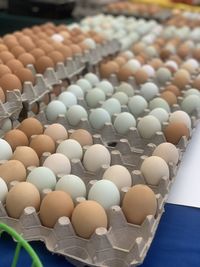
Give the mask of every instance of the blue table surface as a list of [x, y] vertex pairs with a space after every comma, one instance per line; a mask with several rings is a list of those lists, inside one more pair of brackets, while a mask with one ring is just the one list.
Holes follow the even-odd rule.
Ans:
[[[165, 212], [163, 215], [156, 233], [156, 235], [145, 260], [141, 267], [200, 267], [200, 210], [195, 208], [181, 206], [170, 204], [165, 204]], [[73, 267], [63, 256], [53, 255], [49, 252], [48, 252], [43, 243], [34, 241], [30, 243], [39, 256], [44, 266], [45, 267], [53, 267], [57, 266], [62, 267]], [[7, 235], [3, 235], [0, 241], [0, 267], [10, 267], [14, 249], [16, 244]], [[31, 266], [30, 260], [28, 256], [25, 252], [22, 252], [18, 266], [23, 267]]]

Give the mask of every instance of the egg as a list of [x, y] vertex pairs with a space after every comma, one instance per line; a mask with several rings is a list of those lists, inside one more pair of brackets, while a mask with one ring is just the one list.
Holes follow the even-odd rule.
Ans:
[[39, 192], [36, 187], [32, 184], [27, 182], [20, 182], [13, 186], [9, 192], [8, 193], [6, 199], [6, 208], [7, 212], [10, 217], [18, 219], [22, 214], [25, 208], [28, 207], [34, 207], [37, 211], [39, 210], [40, 202], [40, 196]]
[[75, 231], [77, 235], [83, 238], [88, 239], [90, 238], [97, 228], [102, 227], [107, 228], [108, 226], [108, 221], [107, 216], [105, 211], [101, 205], [94, 201], [83, 201], [83, 202], [77, 205], [74, 210], [72, 216], [71, 221]]
[[7, 62], [6, 64], [13, 73], [16, 73], [17, 69], [19, 72], [19, 69], [23, 68], [23, 64], [18, 60], [16, 59], [12, 59], [8, 61]]
[[175, 94], [169, 91], [165, 91], [161, 93], [160, 97], [164, 99], [166, 102], [167, 100], [167, 103], [171, 106], [175, 104], [177, 104], [177, 98]]
[[149, 106], [150, 110], [157, 108], [161, 108], [165, 109], [169, 114], [170, 110], [170, 107], [166, 100], [164, 100], [164, 99], [160, 97], [157, 97], [155, 98], [149, 102]]
[[18, 60], [21, 61], [24, 66], [25, 67], [30, 64], [34, 65], [36, 63], [35, 59], [32, 54], [28, 53], [22, 53], [24, 54], [20, 54], [18, 57]]
[[91, 111], [89, 117], [89, 121], [92, 127], [98, 130], [103, 128], [105, 124], [105, 123], [110, 122], [111, 122], [111, 118], [109, 112], [102, 108], [97, 108], [92, 110]]
[[112, 182], [117, 186], [118, 190], [120, 190], [124, 187], [131, 187], [132, 183], [132, 179], [130, 174], [128, 170], [128, 169], [123, 166], [119, 165], [112, 165], [105, 171], [103, 175], [103, 179], [104, 179], [108, 180]]
[[4, 77], [4, 74], [11, 74], [11, 70], [10, 69], [7, 65], [1, 64], [0, 65], [0, 79], [3, 75]]
[[148, 83], [145, 83], [141, 86], [140, 91], [141, 95], [148, 101], [152, 99], [159, 93], [159, 89], [158, 89], [157, 85], [151, 82], [146, 82]]
[[128, 102], [128, 107], [131, 113], [136, 117], [137, 117], [144, 112], [144, 111], [148, 106], [147, 102], [144, 97], [137, 95], [132, 97], [131, 97]]
[[48, 125], [44, 132], [44, 134], [49, 136], [55, 141], [60, 140], [64, 140], [68, 138], [68, 133], [64, 126], [63, 125], [58, 123], [53, 123], [55, 124]]
[[151, 156], [147, 158], [143, 161], [143, 162], [140, 169], [142, 174], [144, 177], [147, 184], [156, 186], [156, 184], [157, 186], [163, 177], [169, 179], [169, 169], [167, 163], [161, 158], [157, 156]]
[[0, 79], [0, 86], [4, 91], [5, 93], [7, 90], [12, 91], [16, 89], [18, 89], [21, 93], [22, 89], [22, 85], [21, 82], [17, 76], [13, 74], [7, 73], [8, 74], [4, 74]]
[[48, 53], [48, 55], [52, 60], [54, 63], [55, 64], [59, 63], [60, 62], [64, 62], [64, 57], [62, 53], [58, 51], [50, 51], [52, 52]]
[[172, 76], [170, 71], [168, 71], [170, 70], [164, 67], [162, 67], [160, 68], [156, 71], [156, 77], [158, 81], [161, 85], [163, 85], [168, 81], [170, 80]]
[[112, 99], [113, 98], [117, 99], [120, 103], [122, 105], [127, 105], [128, 101], [128, 97], [124, 92], [118, 91], [120, 92], [116, 92], [116, 93], [112, 95]]
[[39, 159], [37, 153], [31, 148], [27, 146], [18, 146], [15, 150], [12, 157], [13, 160], [17, 160], [21, 162], [22, 162], [25, 167], [26, 168], [30, 166], [34, 166], [38, 167], [39, 165]]
[[71, 196], [73, 201], [76, 201], [76, 198], [81, 197], [86, 197], [86, 187], [84, 183], [78, 176], [74, 175], [63, 175], [59, 180], [56, 185], [56, 189], [54, 190], [58, 190], [63, 191], [67, 193]]
[[88, 73], [83, 77], [88, 81], [89, 81], [92, 86], [94, 86], [100, 82], [98, 76], [96, 74], [92, 73]]
[[126, 82], [129, 78], [130, 77], [134, 76], [133, 75], [133, 73], [130, 68], [123, 66], [118, 72], [117, 74], [119, 81], [123, 81]]
[[0, 52], [0, 58], [3, 62], [4, 64], [9, 61], [9, 60], [14, 59], [14, 55], [8, 51], [2, 51], [4, 52]]
[[134, 94], [134, 88], [129, 84], [125, 82], [122, 82], [117, 88], [117, 92], [124, 92], [128, 97], [132, 97]]
[[155, 71], [154, 68], [150, 65], [146, 65], [148, 64], [144, 65], [141, 67], [147, 74], [149, 78], [152, 77], [156, 76], [155, 75]]
[[2, 103], [6, 103], [5, 102], [6, 98], [5, 100], [5, 95], [3, 90], [0, 86], [0, 100]]
[[141, 68], [141, 64], [138, 60], [134, 59], [129, 59], [131, 60], [128, 60], [126, 64], [124, 66], [128, 68], [134, 73]]
[[67, 159], [82, 159], [83, 153], [82, 147], [81, 146], [77, 141], [72, 139], [68, 139], [68, 140], [63, 141], [59, 144], [57, 148], [56, 153], [59, 153], [63, 154], [69, 158]]
[[167, 164], [169, 163], [173, 163], [175, 166], [178, 162], [179, 158], [179, 152], [175, 145], [172, 144], [167, 142], [164, 142], [157, 146], [153, 152], [153, 154], [151, 155], [156, 156], [162, 158]]
[[190, 80], [190, 76], [188, 72], [189, 71], [187, 71], [183, 69], [179, 69], [175, 74], [172, 83], [177, 86], [180, 90], [183, 90], [188, 83], [189, 85]]
[[196, 95], [200, 97], [200, 93], [198, 89], [192, 88], [184, 92], [184, 97], [186, 97], [190, 95]]
[[45, 111], [47, 119], [52, 122], [55, 122], [58, 118], [59, 115], [63, 115], [65, 116], [67, 111], [66, 108], [66, 107], [63, 102], [62, 102], [58, 100], [54, 100], [50, 102], [47, 106]]
[[20, 181], [20, 182], [25, 180], [26, 178], [26, 170], [24, 166], [20, 161], [16, 160], [9, 160], [7, 161], [1, 165], [0, 166], [0, 177], [4, 179], [4, 181], [8, 184], [13, 181]]
[[159, 120], [155, 117], [151, 115], [146, 115], [148, 116], [145, 116], [139, 120], [137, 127], [139, 133], [142, 138], [149, 139], [155, 136], [156, 132], [161, 131], [161, 125]]
[[181, 138], [184, 136], [188, 139], [190, 135], [189, 129], [188, 128], [184, 123], [178, 122], [170, 122], [168, 126], [164, 129], [164, 134], [167, 142], [169, 142], [175, 145], [177, 145]]
[[22, 84], [27, 81], [31, 82], [34, 86], [35, 81], [35, 77], [34, 77], [32, 72], [30, 72], [32, 71], [26, 68], [21, 68], [16, 71], [16, 75], [20, 80]]
[[155, 117], [159, 120], [162, 125], [163, 122], [167, 122], [169, 117], [169, 113], [164, 109], [162, 108], [156, 108], [152, 110], [150, 110], [152, 111], [148, 114], [153, 116]]
[[0, 138], [0, 148], [1, 146], [0, 153], [0, 160], [7, 160], [11, 159], [12, 155], [12, 149], [9, 143], [6, 141]]
[[79, 124], [82, 118], [83, 119], [87, 119], [88, 115], [86, 110], [80, 105], [74, 105], [70, 107], [67, 112], [67, 119], [70, 124], [70, 125], [75, 126]]
[[12, 129], [12, 123], [11, 119], [7, 118], [2, 121], [1, 130], [5, 132], [6, 132]]
[[51, 45], [48, 43], [44, 44], [39, 47], [46, 53], [44, 54], [47, 54], [53, 51], [54, 50], [52, 45]]
[[93, 144], [93, 139], [91, 133], [84, 129], [79, 129], [75, 130], [70, 136], [70, 139], [76, 140], [81, 146], [87, 146], [85, 145], [89, 146]]
[[177, 86], [170, 84], [172, 85], [169, 85], [165, 87], [165, 91], [169, 91], [175, 94], [177, 97], [181, 95], [179, 88]]
[[119, 67], [117, 63], [114, 61], [110, 61], [106, 63], [101, 63], [99, 70], [100, 74], [102, 78], [106, 78], [109, 79], [109, 77], [113, 74], [117, 73], [119, 71]]
[[18, 128], [20, 130], [24, 132], [29, 139], [32, 135], [38, 135], [43, 133], [43, 127], [40, 121], [34, 118], [28, 118], [24, 120], [20, 123], [20, 124]]
[[47, 68], [54, 68], [54, 63], [52, 59], [50, 57], [46, 56], [42, 56], [38, 58], [35, 63], [35, 67], [37, 72], [43, 74]]
[[66, 92], [62, 92], [58, 97], [58, 100], [62, 102], [65, 105], [66, 109], [67, 109], [72, 106], [77, 104], [77, 97], [73, 93], [65, 91]]
[[24, 53], [25, 53], [25, 49], [21, 46], [18, 45], [13, 47], [12, 46], [11, 50], [10, 50], [13, 55], [17, 58], [18, 58], [18, 56]]
[[69, 174], [71, 171], [71, 165], [69, 159], [64, 155], [60, 153], [56, 153], [52, 154], [46, 158], [43, 164], [43, 166], [48, 168], [52, 170], [53, 171], [55, 175], [62, 174]]
[[106, 97], [104, 92], [101, 89], [97, 88], [93, 88], [95, 89], [91, 90], [88, 92], [87, 93], [85, 98], [88, 106], [91, 108], [94, 108], [98, 106], [100, 101], [105, 101]]
[[30, 52], [36, 60], [43, 56], [45, 56], [45, 52], [40, 48], [34, 48], [34, 49], [30, 51]]
[[117, 114], [121, 112], [121, 106], [120, 102], [116, 99], [115, 98], [112, 98], [108, 99], [104, 102], [103, 103], [101, 107], [102, 108], [106, 110], [110, 115], [111, 116], [115, 114]]
[[66, 192], [60, 191], [55, 191], [47, 194], [43, 199], [41, 203], [39, 215], [41, 221], [44, 226], [51, 228], [53, 228], [59, 218], [65, 216], [70, 218], [74, 208], [74, 206], [73, 202], [71, 198]]
[[87, 80], [83, 78], [82, 78], [77, 81], [76, 82], [77, 85], [83, 90], [84, 94], [88, 91], [92, 89], [92, 87], [91, 83]]
[[188, 112], [186, 113], [191, 114], [195, 111], [198, 111], [200, 108], [200, 97], [197, 95], [188, 95], [190, 96], [186, 96], [181, 103], [181, 107], [183, 111]]
[[130, 127], [135, 127], [136, 125], [136, 121], [133, 115], [127, 112], [123, 112], [119, 114], [118, 114], [114, 121], [114, 127], [119, 134], [126, 134], [128, 131]]
[[5, 202], [8, 191], [8, 190], [7, 186], [5, 182], [1, 177], [0, 180], [0, 202], [4, 204]]
[[[98, 171], [101, 167], [103, 165], [110, 165], [111, 161], [111, 158], [110, 153], [107, 148], [102, 145], [98, 144], [97, 144], [90, 146], [86, 151], [83, 158], [83, 164], [87, 171], [95, 172]], [[98, 157], [94, 156], [98, 154]]]
[[184, 123], [186, 125], [188, 129], [191, 129], [191, 120], [189, 116], [186, 112], [179, 110], [176, 111], [170, 114], [169, 119], [170, 124], [172, 122], [177, 122]]
[[40, 158], [44, 152], [48, 152], [53, 153], [55, 152], [55, 142], [50, 136], [42, 134], [34, 136], [30, 142], [30, 147], [34, 149], [38, 156]]
[[156, 197], [154, 193], [148, 186], [144, 185], [136, 185], [132, 187], [131, 187], [125, 195], [123, 201], [122, 205], [122, 209], [126, 218], [128, 222], [133, 224], [140, 225], [143, 223], [148, 215], [151, 215], [155, 216], [157, 211], [157, 202]]
[[146, 71], [141, 68], [135, 72], [134, 75], [135, 80], [137, 84], [145, 84], [143, 83], [147, 82], [148, 78], [148, 73], [147, 75]]
[[8, 131], [4, 136], [4, 140], [6, 140], [10, 145], [13, 151], [17, 148], [15, 147], [22, 146], [27, 146], [29, 142], [28, 143], [28, 139], [26, 135], [21, 130], [17, 129], [15, 129]]
[[97, 84], [97, 88], [101, 89], [105, 94], [113, 94], [114, 90], [113, 86], [110, 82], [106, 80], [102, 80], [101, 82]]

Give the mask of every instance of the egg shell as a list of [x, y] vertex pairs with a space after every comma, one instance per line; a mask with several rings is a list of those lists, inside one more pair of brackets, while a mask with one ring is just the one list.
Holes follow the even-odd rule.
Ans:
[[100, 82], [98, 76], [96, 74], [92, 73], [88, 73], [83, 77], [90, 82], [92, 86], [94, 86]]
[[148, 106], [147, 102], [144, 97], [137, 95], [135, 96], [134, 96], [130, 98], [128, 103], [128, 107], [131, 113], [136, 117], [143, 113], [144, 111]]
[[152, 156], [157, 156], [163, 159], [167, 164], [171, 162], [172, 163], [175, 165], [178, 163], [179, 157], [179, 152], [175, 145], [172, 144], [167, 142], [165, 142], [157, 146], [153, 152]]
[[67, 111], [65, 106], [62, 101], [56, 100], [54, 100], [50, 102], [47, 106], [45, 111], [47, 119], [52, 122], [55, 122], [57, 119], [59, 115], [64, 115], [64, 116], [66, 115], [66, 111]]
[[28, 81], [32, 83], [34, 86], [35, 80], [35, 78], [32, 73], [31, 70], [30, 70], [26, 68], [21, 68], [17, 70], [16, 71], [15, 73], [16, 75], [20, 80], [23, 85], [24, 83], [24, 82]]
[[142, 138], [149, 139], [155, 136], [156, 132], [161, 131], [161, 125], [159, 120], [155, 117], [151, 115], [147, 115], [139, 120], [137, 127], [138, 131]]
[[113, 94], [114, 90], [113, 86], [110, 82], [106, 80], [102, 80], [97, 86], [97, 88], [101, 89], [105, 94]]
[[157, 97], [155, 98], [149, 102], [149, 106], [150, 110], [157, 108], [161, 108], [165, 109], [169, 114], [170, 110], [170, 107], [166, 100], [164, 100], [164, 99], [160, 97]]
[[55, 175], [62, 174], [69, 174], [71, 171], [71, 165], [69, 159], [64, 155], [60, 153], [56, 153], [52, 154], [46, 158], [43, 164], [43, 166], [48, 168], [52, 170], [53, 171]]
[[172, 85], [169, 85], [165, 87], [165, 91], [170, 91], [176, 95], [177, 97], [181, 95], [181, 93], [178, 87], [174, 85], [170, 84]]
[[84, 94], [88, 91], [92, 89], [92, 85], [91, 84], [88, 80], [82, 78], [80, 79], [75, 83], [79, 86], [80, 86], [84, 93]]
[[148, 83], [145, 83], [141, 86], [140, 91], [141, 95], [148, 101], [155, 97], [159, 92], [159, 90], [156, 84], [155, 84], [151, 82], [146, 82]]
[[133, 224], [140, 225], [142, 224], [148, 215], [152, 215], [154, 216], [156, 215], [157, 207], [157, 203], [156, 198], [154, 193], [148, 186], [144, 185], [136, 185], [132, 187], [131, 187], [125, 195], [123, 201], [122, 205], [122, 209], [126, 218], [128, 222]]
[[67, 119], [72, 126], [74, 126], [78, 125], [78, 124], [81, 120], [82, 119], [87, 118], [88, 116], [87, 111], [80, 105], [74, 105], [70, 107], [67, 112]]
[[76, 140], [81, 146], [87, 146], [85, 145], [89, 146], [93, 144], [93, 140], [92, 136], [87, 130], [83, 129], [78, 129], [76, 130], [70, 135], [70, 139]]
[[165, 92], [161, 93], [160, 97], [167, 101], [167, 103], [171, 106], [175, 104], [177, 104], [177, 98], [175, 94], [169, 91], [163, 91]]
[[68, 139], [68, 140], [63, 141], [59, 144], [57, 148], [56, 153], [59, 153], [63, 154], [69, 158], [67, 159], [82, 159], [83, 153], [82, 147], [81, 146], [77, 141], [72, 139]]
[[12, 157], [13, 160], [17, 160], [21, 162], [22, 162], [25, 167], [26, 168], [30, 166], [39, 166], [39, 159], [37, 153], [31, 148], [27, 146], [18, 146], [15, 150]]
[[44, 152], [48, 152], [53, 153], [55, 152], [55, 141], [50, 137], [46, 135], [42, 134], [34, 136], [30, 142], [30, 147], [34, 149], [38, 156], [40, 158]]
[[18, 60], [21, 61], [24, 66], [25, 67], [30, 64], [34, 65], [36, 61], [35, 60], [35, 59], [32, 54], [28, 53], [22, 53], [24, 54], [20, 54], [18, 57]]
[[186, 96], [181, 103], [181, 108], [186, 112], [191, 115], [193, 112], [199, 110], [200, 106], [200, 97], [197, 95], [188, 95], [190, 96]]
[[[6, 103], [5, 102], [6, 99], [4, 98], [6, 98], [4, 92], [2, 88], [0, 86], [0, 100], [2, 103]], [[2, 128], [2, 127], [1, 126], [1, 128]]]
[[73, 212], [71, 220], [72, 224], [77, 235], [83, 238], [88, 239], [90, 238], [97, 228], [102, 227], [107, 228], [108, 224], [108, 221], [106, 213], [102, 206], [97, 203], [98, 202], [92, 201], [84, 201], [76, 206]]
[[52, 59], [50, 57], [46, 56], [42, 56], [38, 58], [35, 63], [35, 67], [37, 72], [43, 74], [47, 68], [54, 68], [54, 63]]
[[188, 127], [186, 128], [191, 129], [191, 120], [188, 114], [185, 112], [181, 110], [178, 110], [170, 114], [169, 119], [170, 124], [172, 122], [178, 122], [183, 123]]
[[5, 74], [11, 74], [11, 71], [7, 65], [0, 64], [0, 78]]
[[34, 49], [30, 51], [30, 52], [36, 60], [42, 56], [46, 55], [45, 54], [45, 52], [40, 48], [34, 48]]
[[116, 130], [119, 134], [126, 134], [130, 128], [131, 127], [135, 127], [136, 125], [136, 121], [133, 115], [127, 112], [123, 112], [119, 114], [118, 114], [114, 121], [114, 126]]
[[37, 211], [39, 210], [40, 202], [40, 196], [39, 192], [35, 186], [30, 183], [26, 182], [22, 182], [18, 183], [14, 186], [11, 189], [8, 193], [6, 199], [6, 208], [7, 212], [10, 217], [18, 219], [22, 214], [25, 208], [28, 207], [34, 207]]
[[152, 110], [150, 110], [152, 111], [148, 114], [151, 115], [157, 118], [160, 122], [162, 124], [163, 122], [167, 122], [169, 118], [169, 114], [165, 109], [161, 108], [156, 108]]
[[4, 74], [0, 79], [0, 86], [4, 91], [5, 93], [7, 90], [12, 91], [16, 89], [18, 89], [21, 93], [22, 89], [22, 85], [21, 82], [17, 76], [16, 75], [7, 73], [8, 74]]
[[64, 140], [68, 138], [68, 133], [64, 126], [58, 123], [53, 123], [55, 124], [48, 125], [44, 132], [44, 134], [49, 136], [55, 141], [60, 140]]
[[129, 84], [125, 82], [122, 82], [117, 88], [117, 92], [124, 92], [128, 97], [132, 97], [134, 94], [134, 88]]
[[73, 93], [76, 97], [76, 98], [80, 97], [84, 97], [84, 93], [80, 86], [74, 84], [70, 85], [67, 89], [67, 91]]
[[29, 139], [32, 135], [36, 135], [44, 133], [43, 132], [43, 127], [39, 120], [38, 120], [34, 118], [26, 118], [28, 119], [24, 119], [19, 126], [18, 129], [24, 132]]
[[182, 137], [184, 136], [188, 139], [190, 135], [189, 129], [187, 127], [184, 123], [178, 122], [170, 122], [168, 126], [165, 127], [164, 132], [165, 137], [167, 142], [169, 142], [175, 145], [177, 145], [181, 138]]
[[104, 101], [101, 107], [107, 111], [110, 115], [111, 117], [115, 114], [119, 114], [121, 111], [121, 106], [120, 102], [117, 99], [113, 98], [109, 98], [111, 99], [106, 99], [108, 100]]
[[4, 52], [0, 52], [0, 59], [2, 60], [5, 65], [6, 63], [7, 62], [12, 59], [14, 59], [14, 55], [8, 51], [2, 51]]
[[21, 146], [27, 146], [29, 142], [27, 137], [21, 130], [17, 129], [15, 129], [8, 131], [4, 136], [4, 140], [5, 140], [9, 143], [12, 148], [13, 152], [16, 148], [16, 147]]
[[111, 118], [110, 115], [105, 109], [101, 108], [97, 108], [95, 109], [94, 109], [90, 112], [89, 119], [90, 122], [92, 127], [99, 130], [100, 129], [102, 129], [104, 127], [105, 123], [110, 122], [111, 122]]
[[85, 98], [88, 106], [91, 108], [95, 108], [98, 107], [100, 101], [105, 101], [106, 97], [104, 92], [100, 89], [99, 88], [95, 88], [93, 89], [88, 92], [87, 93]]
[[16, 59], [12, 59], [8, 61], [7, 62], [6, 64], [13, 73], [16, 73], [16, 71], [22, 68], [23, 68], [23, 64], [18, 60]]
[[71, 92], [66, 91], [62, 92], [58, 97], [58, 100], [62, 102], [65, 105], [66, 109], [67, 109], [72, 106], [77, 104], [77, 99], [76, 95]]
[[0, 177], [8, 184], [13, 181], [25, 181], [26, 177], [26, 170], [24, 166], [20, 161], [16, 160], [9, 160], [7, 161], [1, 165], [0, 166]]

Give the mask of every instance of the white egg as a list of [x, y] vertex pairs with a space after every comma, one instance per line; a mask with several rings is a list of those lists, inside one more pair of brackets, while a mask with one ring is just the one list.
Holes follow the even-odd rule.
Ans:
[[167, 164], [171, 162], [172, 163], [176, 165], [178, 163], [179, 157], [179, 152], [175, 145], [171, 144], [173, 143], [164, 142], [157, 146], [153, 152], [153, 154], [151, 155], [156, 156], [162, 158]]
[[69, 160], [74, 159], [82, 159], [83, 153], [82, 147], [81, 146], [77, 141], [72, 139], [68, 139], [61, 142], [58, 146], [56, 150], [56, 153], [60, 153], [66, 156]]
[[91, 146], [86, 150], [86, 151], [83, 158], [83, 162], [85, 169], [89, 171], [94, 172], [98, 171], [102, 166], [103, 165], [110, 165], [111, 161], [111, 158], [110, 153], [106, 147], [100, 144], [96, 144]]
[[194, 95], [190, 95], [186, 97], [185, 97], [181, 103], [181, 108], [186, 112], [189, 114], [191, 114], [196, 110], [200, 110], [200, 97], [196, 95], [192, 94]]
[[113, 86], [109, 81], [105, 80], [101, 81], [97, 86], [99, 89], [103, 90], [105, 94], [113, 94], [114, 90]]
[[3, 130], [5, 132], [10, 131], [12, 128], [12, 121], [8, 118], [4, 120], [3, 121], [1, 126], [1, 130]]
[[87, 80], [83, 78], [79, 79], [76, 83], [79, 87], [80, 86], [84, 93], [85, 93], [90, 90], [92, 89], [92, 87], [91, 83]]
[[73, 201], [76, 201], [76, 198], [79, 197], [86, 197], [86, 187], [84, 183], [78, 176], [74, 175], [70, 174], [72, 175], [65, 175], [58, 180], [60, 181], [57, 182], [55, 190], [58, 190], [63, 191], [67, 193], [72, 197]]
[[167, 61], [166, 61], [165, 65], [173, 68], [173, 70], [174, 68], [176, 72], [178, 69], [178, 65], [175, 61], [169, 60]]
[[4, 180], [0, 177], [0, 203], [1, 201], [3, 205], [4, 203], [5, 202], [8, 191], [7, 185], [6, 184]]
[[66, 109], [67, 109], [72, 106], [77, 104], [77, 100], [76, 96], [73, 93], [66, 91], [64, 92], [63, 92], [58, 96], [58, 100], [60, 101], [65, 105]]
[[141, 64], [138, 60], [134, 59], [130, 59], [125, 65], [125, 67], [128, 67], [132, 72], [136, 72], [140, 67], [141, 69]]
[[192, 88], [184, 92], [184, 97], [186, 97], [190, 95], [196, 95], [200, 97], [200, 91], [194, 88]]
[[66, 115], [66, 108], [62, 101], [56, 100], [51, 101], [47, 106], [46, 109], [45, 113], [46, 111], [46, 116], [48, 120], [52, 122], [56, 121], [59, 115]]
[[56, 34], [58, 33], [54, 34], [51, 36], [51, 39], [55, 41], [55, 42], [62, 43], [64, 41], [64, 37], [60, 34]]
[[169, 118], [169, 122], [175, 123], [173, 122], [179, 123], [183, 123], [189, 128], [187, 129], [191, 129], [191, 120], [189, 116], [186, 112], [179, 110], [177, 111], [176, 111], [170, 114]]
[[170, 108], [168, 103], [163, 99], [159, 97], [157, 97], [155, 98], [149, 102], [149, 106], [150, 110], [152, 110], [156, 108], [161, 108], [165, 109], [168, 113], [170, 112]]
[[140, 119], [138, 123], [137, 128], [142, 138], [149, 139], [153, 137], [157, 133], [155, 132], [161, 131], [161, 125], [159, 120], [155, 117], [151, 115], [148, 115]]
[[123, 92], [116, 92], [116, 93], [112, 95], [112, 99], [113, 98], [117, 99], [120, 103], [122, 105], [126, 105], [128, 102], [128, 96]]
[[168, 68], [160, 67], [162, 68], [159, 68], [156, 72], [156, 77], [159, 83], [163, 85], [168, 81], [170, 80], [172, 76], [171, 73]]
[[60, 153], [56, 153], [52, 154], [46, 158], [43, 164], [43, 166], [48, 168], [52, 170], [53, 171], [55, 175], [62, 174], [69, 174], [71, 171], [71, 165], [69, 159], [64, 155]]
[[100, 82], [98, 76], [96, 74], [92, 73], [88, 73], [83, 77], [90, 82], [92, 86], [94, 86]]
[[84, 93], [80, 86], [76, 85], [77, 84], [74, 84], [70, 85], [67, 89], [67, 91], [73, 93], [76, 97], [77, 98], [83, 98], [84, 97]]
[[146, 82], [148, 83], [145, 83], [141, 86], [140, 91], [142, 96], [148, 101], [152, 99], [159, 93], [159, 89], [158, 89], [157, 85], [151, 82]]
[[154, 68], [150, 65], [144, 65], [140, 68], [142, 69], [147, 73], [148, 77], [154, 77], [155, 76], [155, 72]]
[[78, 105], [74, 105], [70, 107], [67, 112], [67, 119], [72, 126], [74, 126], [78, 125], [79, 122], [80, 124], [81, 119], [89, 117], [88, 116], [87, 112], [82, 106]]
[[169, 118], [169, 114], [165, 109], [161, 108], [156, 108], [154, 109], [148, 114], [151, 115], [155, 117], [159, 120], [162, 125], [163, 122], [167, 122]]
[[106, 210], [112, 207], [112, 206], [119, 205], [120, 201], [120, 194], [118, 189], [116, 185], [112, 182], [108, 180], [99, 180], [101, 181], [97, 181], [91, 188], [88, 194], [88, 200], [92, 200], [97, 202]]
[[123, 112], [119, 114], [118, 114], [114, 122], [114, 127], [119, 134], [126, 134], [131, 127], [135, 127], [136, 125], [136, 121], [133, 115], [127, 112]]
[[105, 101], [106, 97], [104, 92], [100, 89], [99, 88], [95, 88], [93, 89], [88, 92], [87, 92], [86, 96], [85, 100], [86, 98], [87, 105], [91, 108], [96, 108], [99, 104], [100, 101]]
[[140, 114], [144, 112], [144, 111], [148, 106], [147, 102], [144, 97], [137, 95], [132, 97], [131, 97], [128, 102], [128, 107], [131, 113], [136, 117], [140, 115]]
[[108, 99], [103, 103], [101, 107], [107, 111], [108, 111], [108, 112], [110, 115], [111, 116], [115, 114], [119, 114], [121, 111], [121, 106], [120, 102], [116, 99], [115, 98], [112, 98]]
[[40, 193], [45, 189], [50, 189], [54, 190], [56, 183], [56, 177], [52, 170], [46, 167], [36, 167], [38, 168], [34, 168], [28, 175], [27, 178], [27, 182], [29, 182], [33, 184], [37, 187], [40, 192]]
[[89, 120], [93, 128], [98, 129], [99, 129], [103, 128], [106, 122], [111, 122], [111, 118], [110, 115], [105, 109], [101, 108], [97, 108], [92, 110], [91, 111], [91, 112], [89, 116]]
[[90, 49], [95, 49], [96, 47], [96, 43], [93, 39], [89, 38], [87, 38], [83, 40], [83, 44], [84, 44]]
[[0, 138], [0, 160], [7, 160], [11, 159], [13, 152], [12, 154], [12, 149], [9, 143], [3, 139]]
[[128, 97], [132, 97], [134, 94], [134, 88], [129, 84], [125, 82], [122, 82], [120, 85], [119, 87], [118, 85], [117, 92], [124, 92]]

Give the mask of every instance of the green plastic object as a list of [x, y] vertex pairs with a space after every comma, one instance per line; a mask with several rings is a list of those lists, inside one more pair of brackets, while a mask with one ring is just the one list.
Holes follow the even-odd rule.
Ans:
[[24, 248], [27, 253], [28, 253], [32, 260], [32, 264], [31, 267], [43, 267], [43, 266], [40, 260], [35, 252], [32, 248], [28, 243], [28, 242], [23, 239], [21, 235], [20, 235], [13, 229], [5, 224], [1, 223], [0, 224], [0, 237], [2, 233], [5, 232], [12, 236], [12, 237], [17, 243], [15, 251], [14, 256], [11, 267], [16, 267], [18, 261], [21, 248]]

